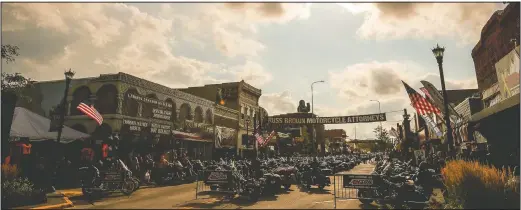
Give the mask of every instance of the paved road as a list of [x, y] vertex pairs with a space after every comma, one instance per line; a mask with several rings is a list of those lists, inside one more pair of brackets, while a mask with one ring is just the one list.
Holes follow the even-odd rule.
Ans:
[[[296, 186], [291, 186], [291, 191], [280, 194], [274, 197], [261, 198], [259, 202], [251, 203], [238, 199], [228, 200], [224, 200], [220, 198], [204, 196], [196, 200], [195, 197], [195, 183], [175, 186], [142, 188], [134, 193], [129, 197], [120, 195], [115, 195], [92, 204], [82, 200], [72, 200], [76, 208], [82, 209], [87, 208], [103, 209], [112, 208], [124, 209], [129, 208], [174, 208], [178, 209], [207, 208], [214, 208], [237, 209], [245, 208], [280, 209], [331, 209], [334, 207], [333, 196], [333, 186], [327, 187], [323, 191], [313, 188], [308, 192], [303, 192]], [[362, 204], [357, 200], [339, 200], [337, 203], [337, 208], [346, 209], [362, 209]], [[362, 164], [352, 169], [349, 173], [364, 174], [368, 174], [374, 169], [374, 165]], [[364, 208], [371, 208], [372, 206], [366, 207]]]

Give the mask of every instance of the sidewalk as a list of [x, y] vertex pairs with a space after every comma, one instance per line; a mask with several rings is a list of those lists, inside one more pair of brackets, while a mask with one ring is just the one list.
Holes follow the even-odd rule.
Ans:
[[71, 202], [69, 198], [74, 197], [81, 196], [83, 195], [80, 187], [75, 189], [71, 189], [57, 190], [56, 192], [47, 194], [46, 197], [47, 197], [47, 201], [48, 202], [35, 205], [29, 206], [18, 207], [14, 209], [60, 209], [69, 208], [74, 206], [72, 202]]

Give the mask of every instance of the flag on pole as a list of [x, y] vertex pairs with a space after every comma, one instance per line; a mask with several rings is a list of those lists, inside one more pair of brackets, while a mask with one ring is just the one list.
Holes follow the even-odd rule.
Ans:
[[411, 87], [406, 83], [402, 81], [403, 84], [408, 94], [411, 101], [411, 104], [416, 110], [420, 115], [422, 115], [430, 113], [435, 113], [439, 114], [440, 110], [433, 105], [433, 104], [428, 101]]
[[216, 126], [215, 128], [216, 130], [215, 144], [215, 148], [222, 148], [221, 141], [222, 143], [222, 135], [221, 128]]
[[394, 127], [392, 127], [389, 133], [389, 135], [394, 137], [399, 138], [399, 135], [397, 131]]
[[264, 143], [264, 139], [257, 131], [255, 134], [256, 142], [258, 145], [262, 145], [263, 141]]
[[94, 120], [100, 125], [102, 124], [103, 120], [103, 118], [99, 112], [95, 109], [93, 105], [89, 106], [86, 104], [82, 102], [77, 106], [77, 109], [89, 117]]
[[268, 137], [269, 138], [267, 138], [263, 141], [261, 145], [262, 145], [262, 147], [266, 146], [276, 134], [275, 130], [274, 132], [273, 130]]

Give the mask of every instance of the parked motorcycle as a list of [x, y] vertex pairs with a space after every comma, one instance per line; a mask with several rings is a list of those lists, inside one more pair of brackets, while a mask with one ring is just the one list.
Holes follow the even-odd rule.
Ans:
[[116, 191], [119, 191], [126, 195], [129, 195], [137, 189], [137, 185], [135, 183], [132, 178], [132, 172], [119, 160], [117, 160], [117, 164], [121, 167], [117, 168], [110, 168], [106, 171], [100, 172], [97, 168], [93, 166], [89, 167], [83, 167], [79, 168], [80, 176], [80, 181], [83, 195], [92, 198], [100, 197], [104, 194]]

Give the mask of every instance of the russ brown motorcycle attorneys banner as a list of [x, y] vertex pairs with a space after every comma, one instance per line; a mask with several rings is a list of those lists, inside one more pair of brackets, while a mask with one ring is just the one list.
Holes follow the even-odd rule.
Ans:
[[274, 124], [336, 124], [359, 123], [364, 123], [377, 122], [386, 121], [386, 113], [377, 113], [379, 114], [362, 115], [348, 116], [326, 117], [306, 117], [302, 118], [282, 117], [268, 117], [268, 122]]

